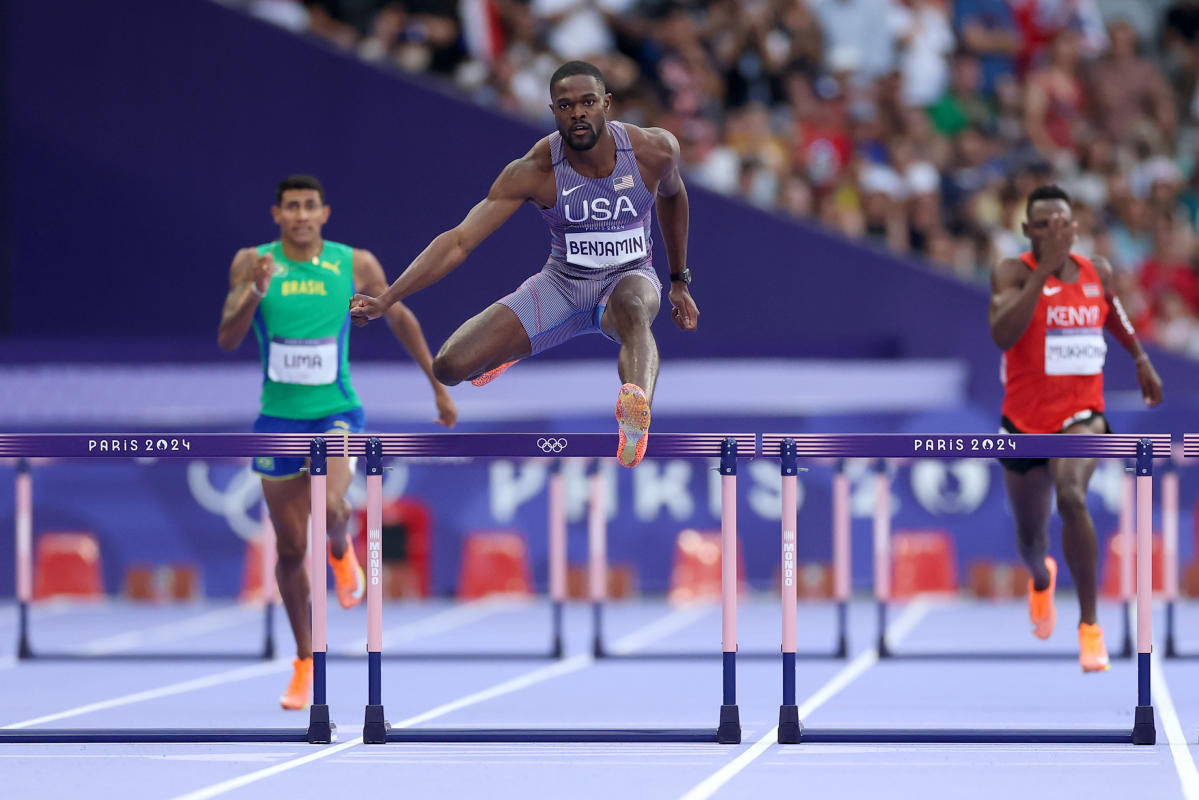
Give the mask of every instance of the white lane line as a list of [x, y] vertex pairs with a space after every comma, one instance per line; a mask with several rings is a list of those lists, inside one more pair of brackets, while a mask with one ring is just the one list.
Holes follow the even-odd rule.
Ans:
[[[0, 729], [18, 729], [112, 708], [208, 688], [274, 673], [286, 671], [292, 664], [287, 657], [271, 661], [221, 672], [198, 678], [166, 685], [158, 688], [82, 705], [59, 712], [2, 726]], [[444, 631], [472, 622], [476, 617], [454, 613], [452, 609], [396, 628], [397, 635], [407, 628], [418, 629], [423, 636]]]
[[[442, 704], [430, 710], [393, 724], [392, 728], [408, 727], [474, 704], [525, 688], [536, 683], [576, 671], [595, 663], [592, 656], [583, 654], [572, 657], [553, 665], [543, 667], [454, 701]], [[337, 745], [326, 747], [315, 753], [174, 797], [172, 800], [206, 800], [343, 751], [363, 743], [361, 737]], [[643, 628], [633, 632], [619, 641], [617, 647], [642, 638]], [[667, 618], [688, 613], [690, 608], [672, 612]], [[657, 620], [649, 625], [659, 625], [663, 620]]]
[[[716, 606], [706, 604], [702, 606], [687, 606], [642, 628], [637, 632], [626, 637], [611, 646], [611, 652], [616, 655], [627, 655], [643, 647], [650, 642], [658, 640], [693, 624], [714, 610]], [[713, 649], [713, 656], [720, 652]]]
[[90, 703], [62, 711], [2, 726], [3, 729], [19, 729], [112, 708], [179, 694], [282, 671], [290, 667], [290, 662], [285, 660], [276, 660], [269, 662], [225, 671], [194, 679], [164, 686], [154, 689], [125, 695], [107, 700]]
[[1170, 693], [1158, 655], [1154, 652], [1151, 656], [1151, 670], [1152, 692], [1169, 745], [1171, 755], [1182, 786], [1183, 794], [1186, 800], [1199, 800], [1199, 774]]
[[[743, 752], [681, 796], [680, 800], [706, 800], [775, 744], [777, 739], [778, 726], [776, 725]], [[868, 669], [877, 663], [878, 657], [876, 651], [870, 650], [858, 655], [798, 707], [798, 714], [801, 721], [851, 683]], [[927, 598], [917, 596], [887, 629], [886, 636], [891, 643], [898, 644], [932, 608], [932, 602]]]
[[252, 609], [262, 614], [261, 607], [253, 609], [247, 606], [237, 606], [205, 612], [196, 616], [92, 640], [81, 647], [83, 654], [96, 655], [132, 650], [143, 644], [164, 642], [187, 638], [240, 624]]

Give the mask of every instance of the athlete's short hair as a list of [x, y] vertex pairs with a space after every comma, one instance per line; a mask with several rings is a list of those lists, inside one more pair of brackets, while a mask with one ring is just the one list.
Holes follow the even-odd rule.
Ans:
[[1070, 195], [1063, 189], [1056, 185], [1050, 184], [1041, 186], [1032, 191], [1028, 197], [1026, 205], [1026, 216], [1030, 216], [1033, 203], [1044, 200], [1064, 200], [1069, 206], [1071, 203]]
[[606, 82], [599, 68], [589, 62], [574, 60], [561, 65], [550, 78], [549, 87], [552, 94], [553, 88], [560, 80], [577, 75], [587, 75], [596, 79], [602, 88], [606, 90]]
[[281, 205], [284, 192], [288, 190], [316, 190], [323, 206], [325, 200], [325, 195], [322, 183], [315, 176], [300, 174], [294, 174], [281, 181], [277, 188], [275, 198], [275, 206]]

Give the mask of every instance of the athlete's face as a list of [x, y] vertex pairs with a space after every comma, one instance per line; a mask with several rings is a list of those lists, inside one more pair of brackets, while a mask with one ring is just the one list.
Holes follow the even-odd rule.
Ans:
[[[1064, 220], [1071, 236], [1075, 227], [1070, 206], [1064, 199], [1047, 199], [1034, 202], [1028, 213], [1028, 219], [1023, 225], [1023, 231], [1030, 241], [1034, 253], [1041, 252], [1055, 230], [1054, 225], [1060, 226], [1055, 220]], [[1059, 230], [1056, 235], [1060, 236], [1065, 234]]]
[[288, 189], [283, 192], [280, 204], [272, 207], [272, 216], [280, 228], [283, 239], [293, 244], [302, 246], [314, 243], [320, 239], [322, 226], [328, 221], [331, 208], [323, 203], [320, 193], [313, 189]]
[[552, 100], [550, 107], [555, 116], [557, 129], [566, 145], [577, 151], [589, 150], [595, 146], [604, 130], [606, 122], [606, 115], [610, 107], [611, 96], [597, 79], [589, 75], [574, 75], [558, 81], [552, 88], [551, 94]]

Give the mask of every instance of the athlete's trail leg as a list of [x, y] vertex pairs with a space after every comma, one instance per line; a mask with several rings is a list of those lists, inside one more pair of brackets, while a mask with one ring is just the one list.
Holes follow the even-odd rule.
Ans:
[[506, 363], [526, 357], [532, 352], [529, 337], [515, 312], [501, 303], [495, 303], [462, 324], [443, 345], [434, 360], [433, 368], [436, 379], [449, 387]]
[[277, 552], [276, 578], [281, 598], [295, 638], [298, 658], [308, 658], [312, 656], [311, 633], [309, 613], [310, 586], [305, 561], [310, 500], [308, 479], [306, 474], [282, 480], [262, 480], [263, 493], [276, 532]]
[[1035, 589], [1042, 591], [1049, 587], [1050, 577], [1045, 561], [1049, 546], [1048, 526], [1051, 509], [1053, 482], [1048, 465], [1039, 465], [1022, 474], [1003, 469], [1005, 486], [1016, 525], [1019, 552], [1033, 579]]

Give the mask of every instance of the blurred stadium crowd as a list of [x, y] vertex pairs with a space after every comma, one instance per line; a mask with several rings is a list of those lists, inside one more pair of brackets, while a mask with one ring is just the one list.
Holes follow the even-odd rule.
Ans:
[[[1199, 0], [514, 0], [221, 0], [300, 33], [316, 36], [371, 61], [438, 76], [484, 104], [550, 124], [547, 79], [561, 62], [579, 57], [600, 65], [615, 96], [617, 119], [667, 128], [678, 136], [689, 181], [777, 213], [809, 220], [900, 255], [910, 255], [965, 281], [986, 283], [995, 260], [1022, 252], [1023, 197], [1038, 184], [1054, 180], [1073, 193], [1080, 234], [1076, 252], [1106, 256], [1116, 268], [1122, 297], [1144, 337], [1171, 350], [1199, 356]], [[835, 269], [833, 264], [807, 265], [798, 257], [789, 267]]]

